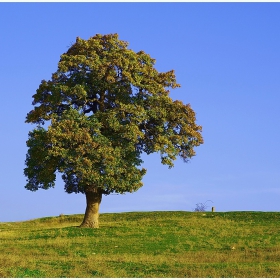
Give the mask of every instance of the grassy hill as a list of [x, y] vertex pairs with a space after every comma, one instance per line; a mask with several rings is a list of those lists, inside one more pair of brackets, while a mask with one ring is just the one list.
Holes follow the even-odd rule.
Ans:
[[0, 223], [0, 277], [31, 277], [35, 278], [44, 277], [118, 277], [217, 277], [280, 277], [280, 212], [227, 212], [223, 213], [171, 212], [132, 212], [134, 213], [100, 214], [100, 229], [94, 229], [78, 228], [84, 215], [74, 215], [44, 218], [24, 222]]

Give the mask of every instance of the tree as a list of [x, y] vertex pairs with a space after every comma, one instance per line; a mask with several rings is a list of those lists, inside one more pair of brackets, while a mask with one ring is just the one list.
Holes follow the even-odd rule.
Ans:
[[[36, 128], [29, 133], [29, 137], [27, 142], [28, 150], [26, 157], [24, 173], [27, 178], [26, 189], [33, 191], [54, 187], [57, 172], [61, 173], [65, 184], [65, 192], [70, 193], [85, 193], [87, 205], [82, 227], [98, 227], [99, 207], [103, 194], [133, 192], [138, 190], [142, 185], [141, 179], [147, 171], [140, 167], [142, 163], [141, 154], [160, 153], [161, 162], [171, 168], [175, 159], [179, 156], [185, 161], [195, 155], [194, 147], [198, 146], [204, 142], [201, 133], [201, 126], [196, 125], [195, 113], [189, 105], [185, 105], [180, 101], [173, 101], [169, 96], [169, 88], [175, 89], [180, 86], [176, 81], [174, 70], [163, 73], [159, 72], [154, 68], [155, 60], [143, 51], [135, 52], [128, 48], [128, 43], [119, 39], [117, 34], [102, 35], [98, 34], [88, 40], [84, 40], [78, 37], [73, 45], [61, 56], [57, 70], [48, 81], [42, 81], [33, 98], [34, 109], [27, 114], [26, 122], [36, 124]], [[50, 126], [45, 126], [46, 121]]]

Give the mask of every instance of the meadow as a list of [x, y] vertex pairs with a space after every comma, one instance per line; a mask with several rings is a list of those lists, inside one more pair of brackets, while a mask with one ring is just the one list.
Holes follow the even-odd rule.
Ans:
[[195, 278], [200, 277], [240, 277], [280, 277], [280, 212], [190, 212], [173, 212], [139, 212], [108, 214], [100, 214], [100, 229], [78, 228], [84, 215], [62, 215], [58, 217], [50, 217], [22, 222], [0, 223], [0, 277], [11, 277], [15, 278], [28, 277], [36, 278], [51, 277], [85, 278], [90, 277], [106, 278], [141, 277]]

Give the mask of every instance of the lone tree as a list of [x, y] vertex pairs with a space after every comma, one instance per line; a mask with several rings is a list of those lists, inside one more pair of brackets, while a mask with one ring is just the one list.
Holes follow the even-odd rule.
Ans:
[[[162, 164], [166, 164], [171, 168], [175, 159], [178, 155], [185, 161], [195, 155], [194, 147], [204, 143], [201, 134], [201, 126], [196, 125], [194, 112], [189, 105], [185, 105], [180, 101], [173, 101], [169, 96], [169, 88], [176, 88], [180, 86], [176, 81], [174, 70], [163, 73], [159, 72], [154, 68], [155, 60], [143, 51], [135, 52], [128, 48], [128, 43], [119, 39], [117, 34], [102, 35], [98, 34], [88, 40], [84, 40], [78, 37], [73, 45], [61, 56], [57, 70], [49, 81], [43, 80], [33, 97], [34, 109], [27, 114], [26, 122], [36, 124], [36, 128], [29, 133], [29, 137], [27, 142], [28, 150], [26, 157], [24, 173], [27, 178], [26, 189], [33, 191], [54, 187], [57, 172], [60, 172], [65, 183], [65, 192], [70, 193], [85, 193], [87, 206], [81, 227], [98, 228], [99, 207], [103, 194], [133, 192], [138, 190], [142, 185], [142, 178], [146, 172], [145, 168], [140, 169], [142, 153], [150, 154], [156, 152], [160, 153]], [[46, 130], [45, 121], [50, 125]]]

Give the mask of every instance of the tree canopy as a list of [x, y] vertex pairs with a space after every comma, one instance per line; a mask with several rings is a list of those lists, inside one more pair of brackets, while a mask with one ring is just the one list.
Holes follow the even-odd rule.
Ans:
[[47, 189], [54, 186], [57, 172], [61, 173], [65, 184], [65, 192], [85, 193], [92, 188], [99, 188], [104, 194], [131, 192], [135, 191], [142, 186], [142, 178], [147, 170], [140, 168], [142, 163], [141, 154], [160, 153], [161, 163], [172, 167], [175, 159], [179, 156], [185, 161], [195, 155], [194, 148], [204, 142], [201, 133], [202, 127], [196, 124], [195, 114], [190, 105], [177, 100], [173, 101], [169, 96], [170, 90], [179, 87], [173, 70], [166, 72], [158, 72], [155, 68], [155, 60], [143, 51], [135, 52], [128, 48], [128, 43], [119, 39], [118, 34], [98, 35], [86, 40], [77, 37], [76, 41], [60, 58], [57, 71], [53, 73], [51, 79], [42, 81], [33, 98], [34, 109], [27, 114], [26, 122], [36, 124], [36, 128], [30, 132], [27, 143], [28, 149], [24, 173], [27, 178], [26, 188], [33, 191], [39, 188]]

